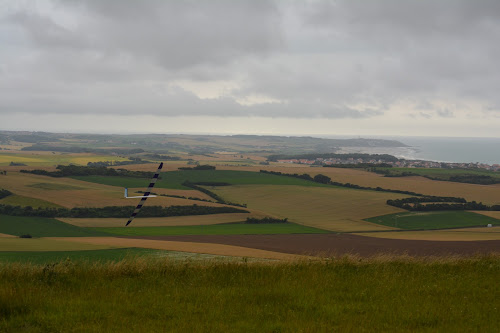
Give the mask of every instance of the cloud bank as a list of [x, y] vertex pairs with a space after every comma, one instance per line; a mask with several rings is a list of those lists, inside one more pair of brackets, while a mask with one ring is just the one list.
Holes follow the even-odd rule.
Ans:
[[251, 117], [305, 119], [368, 119], [381, 128], [399, 118], [399, 126], [416, 119], [440, 122], [444, 126], [451, 120], [465, 123], [471, 119], [500, 123], [500, 96], [497, 91], [500, 84], [500, 2], [492, 0], [399, 1], [395, 0], [363, 1], [284, 1], [166, 1], [160, 0], [132, 1], [104, 1], [100, 0], [68, 1], [44, 0], [35, 2], [2, 0], [0, 7], [0, 116], [14, 113], [39, 115], [111, 115], [120, 116], [147, 115], [157, 117]]

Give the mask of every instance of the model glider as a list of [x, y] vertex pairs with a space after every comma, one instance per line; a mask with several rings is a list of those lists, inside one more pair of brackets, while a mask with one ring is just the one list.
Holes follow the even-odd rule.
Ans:
[[128, 191], [126, 187], [125, 192], [125, 197], [128, 198], [141, 198], [141, 200], [133, 212], [128, 221], [126, 224], [127, 227], [130, 224], [141, 209], [148, 197], [153, 197], [155, 196], [150, 195], [151, 191], [153, 188], [159, 176], [161, 170], [163, 166], [163, 162], [161, 162], [156, 172], [151, 180], [151, 181], [147, 190], [144, 194], [143, 196], [129, 197], [128, 196]]

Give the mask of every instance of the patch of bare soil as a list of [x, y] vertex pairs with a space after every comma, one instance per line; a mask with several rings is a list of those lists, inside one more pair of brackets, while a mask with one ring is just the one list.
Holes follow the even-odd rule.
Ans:
[[361, 236], [349, 234], [291, 234], [289, 235], [203, 235], [181, 236], [161, 236], [133, 237], [143, 239], [185, 242], [214, 243], [218, 244], [233, 245], [270, 251], [303, 255], [326, 256], [357, 255], [367, 257], [382, 255], [438, 256], [448, 256], [453, 255], [470, 256], [479, 254], [500, 253], [500, 240], [482, 241], [432, 241], [389, 239]]

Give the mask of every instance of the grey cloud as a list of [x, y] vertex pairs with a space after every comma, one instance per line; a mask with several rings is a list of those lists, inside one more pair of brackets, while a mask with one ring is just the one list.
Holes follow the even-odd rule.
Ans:
[[[500, 2], [491, 0], [395, 1], [354, 1], [350, 0], [293, 2], [285, 1], [170, 1], [166, 0], [130, 1], [48, 1], [56, 12], [23, 9], [0, 20], [0, 43], [8, 46], [8, 50], [0, 50], [0, 114], [13, 111], [39, 113], [88, 113], [176, 115], [218, 115], [305, 118], [384, 118], [384, 112], [396, 103], [407, 100], [423, 111], [410, 114], [416, 117], [456, 117], [459, 107], [439, 108], [432, 101], [437, 100], [458, 106], [472, 99], [484, 106], [500, 104], [497, 88], [500, 84], [500, 42]], [[202, 99], [182, 89], [175, 88], [177, 79], [208, 83], [214, 80], [232, 80], [238, 86], [217, 99]], [[254, 95], [263, 96], [277, 102], [244, 106], [235, 101]], [[15, 26], [15, 37], [5, 32]], [[17, 47], [7, 42], [12, 38], [16, 38]], [[486, 112], [493, 114], [500, 111], [496, 108]], [[70, 18], [60, 19], [61, 12]]]

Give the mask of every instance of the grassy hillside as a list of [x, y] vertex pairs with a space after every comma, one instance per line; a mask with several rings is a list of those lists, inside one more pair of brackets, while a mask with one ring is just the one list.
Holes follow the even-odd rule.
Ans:
[[112, 331], [145, 332], [175, 331], [184, 332], [350, 332], [359, 331], [382, 332], [460, 332], [464, 331], [495, 332], [500, 331], [500, 317], [495, 309], [500, 308], [500, 291], [497, 286], [500, 267], [499, 257], [437, 261], [387, 260], [342, 260], [285, 264], [205, 263], [176, 263], [168, 260], [154, 261], [137, 260], [108, 264], [61, 264], [40, 266], [22, 265], [0, 265], [0, 332], [35, 331]]
[[[256, 172], [224, 170], [184, 170], [180, 171], [163, 172], [160, 179], [155, 186], [159, 188], [182, 189], [190, 189], [181, 185], [186, 180], [193, 182], [224, 182], [236, 185], [250, 184], [269, 185], [293, 185], [323, 187], [327, 185], [320, 184], [310, 181], [288, 177], [284, 177]], [[135, 188], [146, 187], [149, 183], [149, 179], [145, 179], [125, 177], [87, 176], [75, 176], [70, 178], [107, 185]]]
[[73, 237], [96, 236], [103, 235], [102, 233], [89, 229], [79, 227], [64, 223], [55, 219], [38, 217], [23, 217], [0, 215], [0, 233], [19, 236], [28, 234], [34, 237]]
[[413, 212], [390, 214], [366, 219], [366, 221], [396, 228], [409, 230], [422, 229], [435, 229], [454, 228], [480, 226], [486, 226], [487, 224], [500, 225], [500, 220], [487, 216], [465, 211], [436, 211], [434, 212]]
[[94, 228], [91, 229], [100, 232], [108, 233], [112, 235], [135, 236], [155, 236], [178, 235], [225, 235], [248, 234], [294, 234], [317, 233], [328, 233], [328, 231], [291, 223], [284, 224], [232, 224], [214, 225], [192, 226], [151, 227], [132, 227]]

